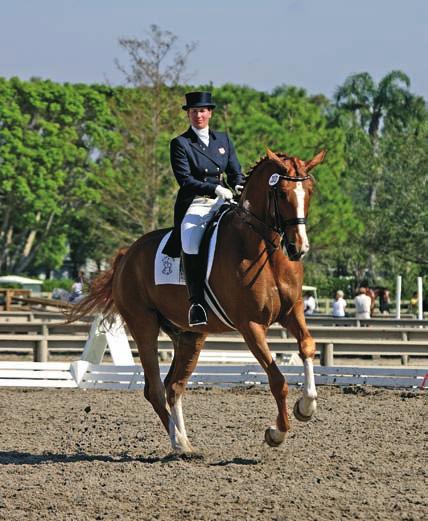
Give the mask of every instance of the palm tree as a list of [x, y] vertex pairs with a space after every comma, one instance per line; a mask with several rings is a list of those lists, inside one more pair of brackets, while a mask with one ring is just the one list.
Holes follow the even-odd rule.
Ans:
[[[361, 129], [368, 138], [366, 145], [362, 146], [361, 151], [368, 145], [371, 151], [363, 161], [371, 171], [360, 172], [362, 183], [353, 187], [356, 192], [367, 194], [367, 203], [371, 211], [376, 210], [378, 188], [382, 178], [387, 174], [384, 170], [385, 158], [382, 157], [380, 142], [382, 135], [394, 130], [403, 131], [419, 127], [413, 123], [423, 121], [425, 116], [425, 100], [409, 92], [410, 79], [404, 72], [396, 70], [389, 73], [376, 84], [371, 75], [365, 72], [349, 76], [341, 86], [337, 89], [334, 97], [337, 110], [335, 115], [338, 120], [349, 125], [349, 119], [343, 117], [351, 114], [351, 123], [348, 134], [351, 141], [359, 140], [355, 131], [355, 125]], [[370, 272], [374, 277], [375, 256], [372, 252], [368, 254], [367, 263]], [[370, 212], [372, 216], [365, 212], [365, 222], [374, 219], [374, 213]], [[359, 151], [351, 146], [349, 152], [351, 156], [350, 161], [353, 162], [352, 155]]]
[[410, 79], [404, 72], [397, 70], [389, 73], [377, 85], [369, 74], [365, 72], [349, 76], [342, 86], [338, 88], [335, 94], [335, 101], [337, 107], [353, 113], [360, 125], [370, 136], [374, 140], [378, 139], [382, 125], [404, 126], [413, 118], [419, 119], [424, 107], [424, 99], [409, 93]]

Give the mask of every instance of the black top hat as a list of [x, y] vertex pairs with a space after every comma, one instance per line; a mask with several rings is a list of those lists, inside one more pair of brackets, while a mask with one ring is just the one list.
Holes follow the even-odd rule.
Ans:
[[187, 110], [194, 107], [202, 107], [213, 108], [217, 105], [212, 102], [211, 93], [209, 92], [191, 92], [186, 94], [186, 105], [182, 106], [183, 110]]

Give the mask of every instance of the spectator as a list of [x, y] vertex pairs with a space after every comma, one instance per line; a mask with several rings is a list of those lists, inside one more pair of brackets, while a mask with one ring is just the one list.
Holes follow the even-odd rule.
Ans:
[[411, 297], [409, 303], [409, 312], [413, 314], [416, 314], [418, 310], [418, 293], [416, 292], [414, 292]]
[[339, 290], [338, 290], [332, 304], [332, 313], [333, 317], [345, 317], [345, 310], [347, 303], [345, 299], [344, 300], [344, 295], [343, 291]]
[[360, 287], [358, 291], [358, 294], [354, 300], [356, 313], [356, 318], [361, 319], [370, 319], [371, 305], [372, 301], [370, 297], [366, 293], [366, 288]]
[[381, 314], [389, 314], [390, 306], [390, 294], [388, 289], [386, 288], [382, 288], [379, 292], [379, 309]]
[[315, 299], [311, 294], [307, 292], [304, 297], [304, 314], [307, 315], [312, 315], [314, 312], [316, 308], [316, 303]]
[[70, 297], [69, 298], [69, 302], [72, 303], [76, 303], [80, 301], [83, 297], [84, 282], [85, 280], [83, 271], [80, 271], [78, 277], [76, 278], [74, 283], [72, 284]]

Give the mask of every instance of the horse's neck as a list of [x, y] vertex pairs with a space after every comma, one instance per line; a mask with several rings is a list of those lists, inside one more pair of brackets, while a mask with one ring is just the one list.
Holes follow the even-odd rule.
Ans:
[[268, 182], [270, 171], [265, 169], [265, 171], [260, 173], [255, 172], [249, 180], [242, 195], [239, 205], [242, 210], [243, 219], [252, 230], [260, 237], [258, 242], [270, 245], [278, 243], [279, 238], [278, 234], [274, 230], [275, 223], [273, 213], [272, 202], [269, 196], [269, 187]]
[[268, 211], [269, 213], [268, 204], [268, 195], [266, 190], [261, 190], [257, 186], [255, 182], [249, 184], [246, 188], [240, 201], [240, 205], [245, 211], [249, 212], [258, 219], [266, 224], [270, 224], [267, 222], [269, 220]]
[[269, 197], [269, 178], [273, 174], [277, 167], [273, 162], [268, 160], [264, 160], [255, 169], [248, 179], [240, 201], [240, 206], [249, 211], [268, 226], [273, 224], [272, 219]]
[[[231, 221], [227, 221], [223, 231], [228, 237], [228, 246], [238, 252], [241, 258], [238, 260], [245, 259], [259, 266], [260, 272], [270, 267], [273, 269], [279, 254], [283, 252], [279, 249], [280, 236], [271, 228], [265, 224], [264, 213], [263, 207], [257, 213], [257, 206], [254, 210], [252, 206], [240, 204], [241, 208], [238, 211], [231, 214]], [[233, 256], [236, 261], [238, 256]]]

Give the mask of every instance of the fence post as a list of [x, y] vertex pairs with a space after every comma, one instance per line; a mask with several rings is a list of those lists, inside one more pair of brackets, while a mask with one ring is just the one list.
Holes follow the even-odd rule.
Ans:
[[36, 341], [33, 358], [35, 362], [48, 362], [48, 326], [44, 323], [41, 328], [42, 336], [41, 340]]
[[396, 283], [396, 319], [400, 319], [401, 317], [401, 288], [402, 278], [401, 276], [397, 276]]
[[334, 347], [333, 343], [326, 343], [322, 345], [321, 349], [321, 353], [320, 359], [322, 367], [323, 366], [327, 366], [331, 367], [334, 366]]
[[[401, 365], [408, 365], [409, 360], [409, 356], [405, 354], [404, 354], [402, 355], [401, 356]], [[402, 331], [404, 332], [401, 332], [401, 339], [404, 341], [408, 341], [408, 335], [406, 331]]]
[[417, 293], [418, 313], [418, 320], [423, 320], [423, 294], [422, 277], [418, 277], [417, 280]]

